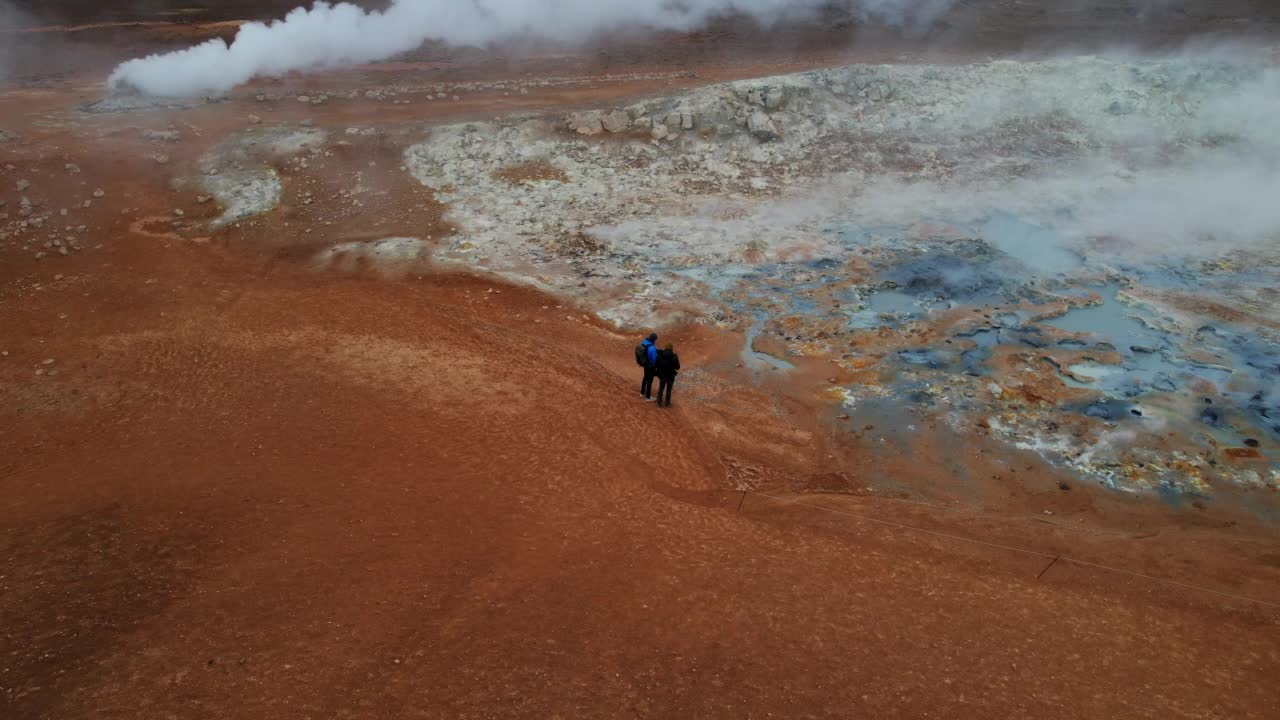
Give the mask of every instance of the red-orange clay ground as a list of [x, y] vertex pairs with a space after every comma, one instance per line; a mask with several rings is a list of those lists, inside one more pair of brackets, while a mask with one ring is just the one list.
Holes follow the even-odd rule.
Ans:
[[[23, 140], [2, 150], [60, 208], [92, 183], [109, 191], [79, 217], [93, 228], [85, 251], [38, 261], [6, 244], [0, 251], [0, 601], [0, 718], [812, 717], [1273, 718], [1280, 716], [1280, 552], [1273, 523], [1249, 510], [1249, 497], [1182, 510], [1090, 488], [977, 432], [962, 438], [922, 426], [917, 446], [887, 450], [832, 432], [820, 368], [804, 368], [784, 384], [749, 377], [731, 361], [742, 338], [702, 328], [668, 328], [690, 372], [677, 384], [674, 409], [660, 410], [638, 398], [630, 338], [555, 298], [478, 277], [430, 271], [399, 278], [317, 272], [291, 260], [291, 233], [306, 217], [289, 199], [257, 228], [199, 243], [138, 230], [137, 219], [183, 209], [194, 219], [215, 212], [171, 186], [140, 143], [88, 144], [81, 133], [39, 119], [91, 96], [92, 85], [74, 84], [3, 93], [0, 116]], [[443, 234], [442, 208], [400, 173], [397, 205], [333, 233]], [[183, 115], [188, 141], [168, 149], [176, 166], [242, 123], [256, 105], [246, 98]], [[549, 108], [658, 91], [603, 79], [572, 98], [531, 93], [526, 108]], [[501, 112], [508, 100], [475, 98], [437, 109], [404, 109], [404, 119]], [[355, 114], [396, 110], [306, 109], [316, 123], [342, 127]], [[704, 72], [719, 77], [761, 72], [744, 62]], [[902, 492], [867, 491], [888, 477]], [[821, 64], [820, 51], [787, 65]]]

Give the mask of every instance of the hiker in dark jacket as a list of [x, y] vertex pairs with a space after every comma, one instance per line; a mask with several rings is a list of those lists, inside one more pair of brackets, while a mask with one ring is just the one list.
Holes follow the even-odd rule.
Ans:
[[652, 400], [651, 394], [653, 381], [655, 376], [658, 357], [658, 350], [656, 344], [658, 338], [657, 333], [652, 333], [636, 349], [636, 361], [643, 369], [643, 376], [640, 393], [647, 400]]
[[670, 408], [672, 387], [680, 369], [679, 359], [671, 344], [667, 344], [663, 350], [658, 353], [655, 365], [655, 371], [659, 381], [659, 385], [657, 402], [659, 407], [665, 406]]

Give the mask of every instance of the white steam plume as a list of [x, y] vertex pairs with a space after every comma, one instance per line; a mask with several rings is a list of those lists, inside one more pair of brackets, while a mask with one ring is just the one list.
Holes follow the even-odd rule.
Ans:
[[[316, 2], [311, 8], [297, 7], [282, 20], [267, 23], [253, 22], [243, 25], [231, 45], [218, 38], [188, 49], [129, 61], [116, 68], [109, 80], [110, 88], [129, 88], [154, 96], [187, 96], [223, 93], [255, 77], [278, 75], [292, 71], [346, 66], [384, 59], [416, 48], [427, 40], [441, 40], [457, 44], [482, 44], [516, 35], [531, 34], [558, 40], [576, 40], [597, 32], [628, 24], [679, 30], [699, 27], [712, 17], [729, 12], [743, 12], [765, 22], [809, 14], [833, 3], [829, 0], [394, 0], [386, 11], [367, 12], [349, 3]], [[933, 21], [956, 0], [857, 0], [849, 5], [864, 17], [874, 17], [897, 25], [920, 25]]]
[[[7, 0], [0, 0], [0, 31], [11, 33], [22, 27], [34, 25], [34, 19]], [[13, 71], [16, 52], [15, 43], [9, 38], [4, 38], [0, 43], [0, 81], [6, 80]]]

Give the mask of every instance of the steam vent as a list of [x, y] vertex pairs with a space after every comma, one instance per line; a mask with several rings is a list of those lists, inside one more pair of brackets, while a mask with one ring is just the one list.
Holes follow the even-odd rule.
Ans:
[[512, 0], [198, 4], [0, 0], [0, 718], [801, 717], [1280, 718], [1280, 44], [1280, 5], [1261, 1], [819, 0]]

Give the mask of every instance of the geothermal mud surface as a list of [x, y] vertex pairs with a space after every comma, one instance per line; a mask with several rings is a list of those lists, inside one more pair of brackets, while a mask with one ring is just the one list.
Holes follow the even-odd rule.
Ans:
[[[1273, 55], [1204, 53], [1157, 59], [1113, 57], [891, 64], [805, 56], [785, 63], [622, 63], [626, 69], [533, 57], [534, 75], [500, 64], [408, 63], [257, 82], [222, 98], [159, 102], [101, 92], [101, 76], [45, 81], [0, 92], [0, 565], [0, 705], [6, 717], [799, 716], [1271, 717], [1276, 706], [1278, 367], [1275, 109], [1280, 105]], [[669, 413], [638, 400], [631, 346], [650, 327], [678, 345], [685, 367]]]
[[858, 66], [746, 81], [599, 111], [433, 127], [404, 154], [408, 172], [436, 193], [457, 229], [432, 253], [438, 262], [499, 273], [585, 303], [617, 326], [636, 329], [680, 318], [746, 332], [753, 361], [763, 340], [780, 356], [771, 365], [785, 370], [794, 356], [831, 360], [846, 378], [826, 391], [854, 414], [860, 401], [879, 397], [963, 431], [975, 425], [1115, 489], [1200, 497], [1235, 488], [1277, 489], [1279, 327], [1270, 312], [1280, 278], [1279, 215], [1269, 206], [1280, 151], [1266, 127], [1277, 102], [1280, 76], [1264, 57], [1130, 61], [1093, 58], [945, 66]]

